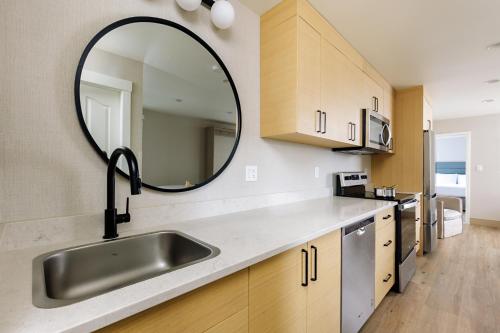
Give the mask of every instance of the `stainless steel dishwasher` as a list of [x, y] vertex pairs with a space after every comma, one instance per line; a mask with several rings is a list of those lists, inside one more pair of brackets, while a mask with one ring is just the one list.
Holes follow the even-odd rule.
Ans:
[[374, 311], [374, 296], [375, 292], [374, 288], [375, 274], [375, 228], [374, 217], [355, 223], [342, 229], [342, 333], [357, 333]]

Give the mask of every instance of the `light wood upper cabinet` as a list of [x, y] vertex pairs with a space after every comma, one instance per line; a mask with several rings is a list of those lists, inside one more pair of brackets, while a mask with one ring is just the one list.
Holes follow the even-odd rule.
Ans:
[[320, 114], [321, 104], [321, 37], [319, 33], [303, 20], [299, 18], [298, 21], [298, 80], [297, 78], [298, 89], [297, 100], [298, 98], [297, 117], [297, 128], [299, 132], [308, 135], [322, 137], [325, 133], [323, 123], [320, 128], [320, 121], [324, 121], [324, 115]]
[[332, 140], [350, 145], [361, 145], [360, 135], [355, 135], [356, 127], [359, 133], [361, 118], [361, 109], [357, 94], [362, 78], [361, 71], [354, 66], [336, 47], [329, 43], [326, 39], [322, 39], [321, 48], [321, 110], [326, 113], [326, 118], [327, 130], [325, 136]]
[[365, 64], [363, 59], [306, 0], [284, 0], [261, 17], [261, 137], [271, 138], [333, 148], [356, 147], [362, 145], [362, 108], [371, 108], [374, 96], [378, 99], [379, 112], [384, 112], [386, 91], [387, 85], [392, 93], [392, 89], [378, 73], [370, 67], [365, 72]]

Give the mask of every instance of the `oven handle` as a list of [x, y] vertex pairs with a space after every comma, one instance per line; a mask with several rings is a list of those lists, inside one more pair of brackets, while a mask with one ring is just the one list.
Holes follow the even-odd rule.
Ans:
[[399, 210], [403, 211], [417, 206], [418, 201], [415, 199], [411, 200], [411, 201], [401, 204], [398, 206]]

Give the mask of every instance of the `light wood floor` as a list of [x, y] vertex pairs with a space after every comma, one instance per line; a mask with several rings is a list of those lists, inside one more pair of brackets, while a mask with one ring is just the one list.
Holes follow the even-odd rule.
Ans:
[[363, 328], [362, 333], [382, 332], [387, 333], [398, 332], [445, 333], [449, 332], [500, 333], [500, 229], [473, 225], [466, 225], [463, 234], [450, 238], [439, 240], [438, 249], [433, 253], [417, 259], [417, 272], [403, 294], [389, 293]]

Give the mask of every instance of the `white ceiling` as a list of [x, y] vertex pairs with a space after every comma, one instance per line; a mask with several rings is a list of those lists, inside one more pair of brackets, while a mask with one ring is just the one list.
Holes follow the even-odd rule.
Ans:
[[234, 123], [237, 115], [235, 99], [231, 87], [216, 60], [202, 45], [186, 34], [176, 29], [163, 25], [151, 23], [134, 23], [117, 28], [106, 35], [96, 44], [96, 48], [143, 63], [143, 108], [151, 110], [191, 117]]
[[[500, 0], [348, 0], [310, 0], [311, 4], [396, 88], [424, 84], [434, 110], [435, 119], [462, 117], [495, 113], [500, 113], [500, 83], [486, 84], [487, 80], [500, 79], [500, 49], [488, 51], [486, 46], [500, 42]], [[272, 7], [280, 0], [239, 0], [260, 15]], [[486, 99], [495, 99], [494, 103], [481, 103]]]

